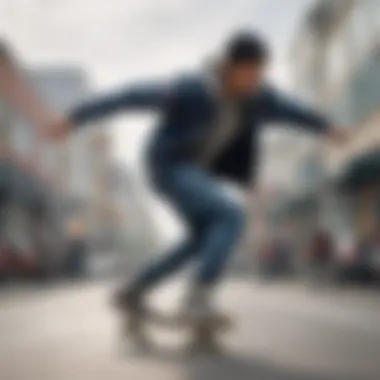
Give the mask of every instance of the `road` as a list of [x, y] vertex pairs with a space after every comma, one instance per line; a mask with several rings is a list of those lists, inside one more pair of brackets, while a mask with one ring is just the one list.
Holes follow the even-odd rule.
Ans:
[[[47, 290], [13, 292], [0, 294], [0, 380], [96, 380], [100, 379], [147, 380], [210, 380], [214, 379], [227, 380], [266, 380], [329, 379], [378, 380], [380, 376], [380, 294], [364, 290], [334, 291], [313, 290], [301, 285], [281, 284], [264, 285], [254, 281], [242, 280], [230, 280], [221, 290], [218, 301], [236, 320], [236, 329], [224, 338], [225, 356], [217, 358], [187, 358], [180, 354], [185, 338], [180, 332], [152, 331], [152, 335], [161, 348], [150, 355], [139, 355], [118, 339], [118, 322], [109, 307], [109, 294], [112, 286], [106, 282], [81, 285], [63, 285]], [[178, 282], [161, 290], [155, 297], [158, 306], [164, 308], [175, 308], [181, 296], [182, 288]]]

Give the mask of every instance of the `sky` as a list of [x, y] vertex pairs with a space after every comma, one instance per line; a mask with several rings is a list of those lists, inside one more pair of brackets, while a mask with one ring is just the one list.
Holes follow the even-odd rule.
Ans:
[[[307, 9], [314, 0], [124, 0], [0, 0], [0, 36], [4, 36], [12, 42], [16, 51], [25, 62], [34, 66], [61, 65], [76, 65], [86, 71], [96, 92], [148, 77], [159, 77], [201, 66], [206, 58], [216, 55], [224, 39], [233, 31], [244, 29], [258, 30], [270, 41], [275, 56], [271, 75], [282, 87], [291, 85], [287, 63], [290, 46]], [[114, 121], [110, 130], [113, 138], [115, 157], [125, 162], [137, 172], [141, 173], [141, 157], [143, 146], [152, 129], [150, 116], [134, 116], [126, 118], [120, 118]]]
[[10, 37], [28, 62], [71, 62], [81, 64], [87, 68], [99, 86], [106, 86], [124, 79], [169, 72], [175, 70], [194, 66], [206, 55], [217, 50], [220, 44], [230, 31], [245, 28], [259, 29], [271, 42], [278, 58], [276, 69], [276, 77], [284, 79], [281, 61], [304, 10], [309, 4], [311, 0], [170, 0], [109, 0], [105, 1], [87, 0], [0, 0], [0, 32]]

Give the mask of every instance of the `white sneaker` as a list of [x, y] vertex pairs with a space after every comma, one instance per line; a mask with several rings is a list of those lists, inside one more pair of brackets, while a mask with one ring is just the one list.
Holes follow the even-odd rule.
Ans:
[[215, 307], [210, 300], [210, 289], [201, 287], [196, 287], [190, 292], [188, 297], [186, 301], [182, 312], [184, 318], [191, 320], [202, 320], [212, 318], [216, 313]]
[[211, 298], [213, 295], [209, 288], [197, 287], [191, 291], [183, 309], [180, 316], [180, 319], [190, 323], [197, 322], [209, 322], [218, 324], [222, 326], [228, 326], [230, 323], [230, 319], [224, 314], [217, 310], [217, 309]]

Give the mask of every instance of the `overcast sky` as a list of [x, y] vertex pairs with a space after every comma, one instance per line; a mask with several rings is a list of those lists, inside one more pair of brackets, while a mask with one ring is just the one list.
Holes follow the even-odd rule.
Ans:
[[[0, 0], [0, 34], [8, 38], [14, 45], [16, 51], [26, 62], [35, 66], [73, 64], [86, 70], [95, 89], [99, 90], [142, 78], [159, 76], [196, 67], [208, 56], [216, 54], [224, 39], [231, 31], [248, 28], [260, 31], [271, 42], [275, 58], [271, 74], [285, 88], [291, 82], [287, 72], [287, 58], [290, 46], [305, 11], [313, 0]], [[131, 117], [118, 120], [110, 130], [114, 139], [114, 154], [139, 172], [141, 167], [141, 149], [150, 130], [150, 117]]]
[[[278, 58], [282, 59], [304, 10], [312, 0], [161, 0], [109, 0], [105, 1], [89, 0], [0, 0], [0, 31], [10, 37], [27, 61], [34, 62], [72, 62], [81, 64], [89, 70], [98, 84], [103, 86], [120, 80], [147, 74], [159, 74], [196, 65], [204, 55], [216, 50], [226, 35], [231, 31], [242, 28], [260, 29], [271, 42]], [[277, 77], [284, 77], [279, 59], [276, 66]]]

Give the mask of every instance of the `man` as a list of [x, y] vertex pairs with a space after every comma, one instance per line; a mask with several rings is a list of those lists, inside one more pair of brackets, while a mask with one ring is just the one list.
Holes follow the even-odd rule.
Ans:
[[46, 132], [49, 136], [58, 137], [63, 136], [76, 125], [83, 124], [118, 112], [130, 110], [156, 110], [161, 116], [157, 130], [148, 148], [148, 165], [153, 186], [181, 214], [189, 229], [189, 235], [183, 242], [142, 271], [131, 284], [126, 285], [119, 294], [118, 301], [123, 310], [134, 315], [143, 315], [145, 310], [144, 297], [148, 291], [193, 259], [198, 262], [198, 269], [184, 311], [186, 317], [206, 318], [218, 315], [211, 304], [212, 290], [219, 281], [242, 230], [244, 219], [244, 211], [221, 191], [217, 178], [226, 178], [242, 185], [248, 185], [255, 176], [258, 160], [260, 128], [262, 124], [277, 122], [295, 124], [301, 128], [339, 140], [343, 134], [331, 126], [323, 117], [283, 97], [263, 81], [269, 61], [269, 53], [266, 44], [256, 34], [242, 33], [233, 37], [227, 45], [219, 67], [209, 73], [183, 77], [169, 84], [150, 84], [133, 87], [78, 107], [66, 119], [59, 121]]

